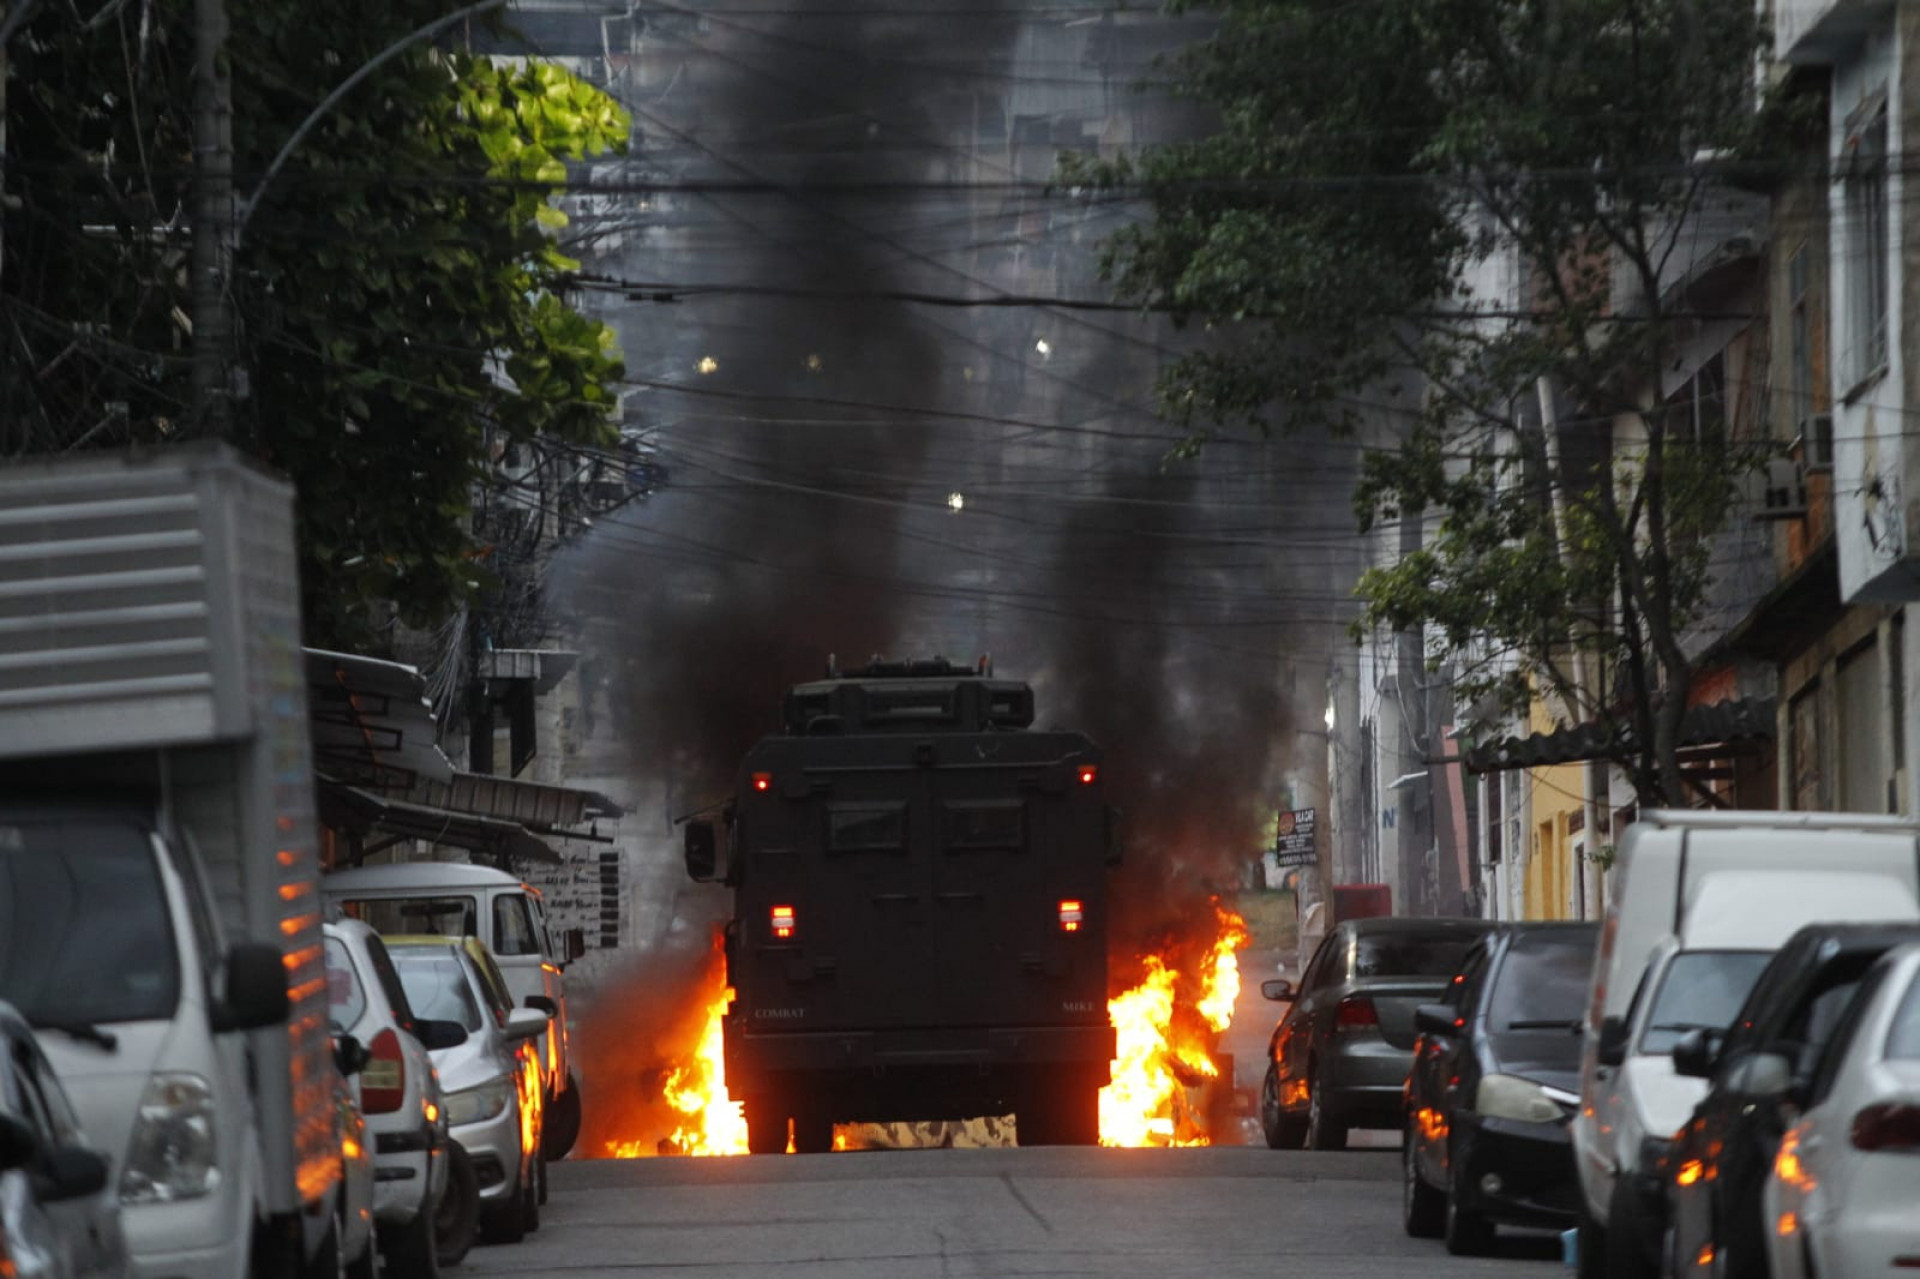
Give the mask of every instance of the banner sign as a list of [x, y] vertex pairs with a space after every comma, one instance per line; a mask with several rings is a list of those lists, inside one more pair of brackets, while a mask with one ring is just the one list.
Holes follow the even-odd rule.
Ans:
[[1315, 821], [1316, 810], [1312, 808], [1279, 812], [1275, 848], [1275, 860], [1280, 867], [1304, 867], [1317, 865], [1317, 855]]

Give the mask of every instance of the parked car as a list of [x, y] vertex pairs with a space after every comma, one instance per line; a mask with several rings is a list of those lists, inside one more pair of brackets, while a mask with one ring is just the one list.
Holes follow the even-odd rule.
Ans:
[[1403, 1122], [1404, 1087], [1412, 1059], [1415, 1007], [1440, 997], [1470, 946], [1494, 926], [1486, 921], [1460, 918], [1377, 918], [1341, 921], [1325, 937], [1304, 971], [1297, 991], [1285, 978], [1264, 981], [1264, 997], [1291, 1005], [1270, 1036], [1261, 1097], [1261, 1119], [1266, 1140], [1271, 1148], [1344, 1149], [1349, 1127], [1399, 1128]]
[[[1865, 978], [1830, 1041], [1803, 1096], [1807, 1108], [1802, 1118], [1784, 1135], [1763, 1193], [1768, 1259], [1775, 1279], [1834, 1279], [1920, 1270], [1920, 945], [1908, 944], [1884, 956]], [[1793, 1094], [1792, 1061], [1783, 1054], [1764, 1052], [1749, 1057], [1745, 1091], [1759, 1099]]]
[[41, 1050], [29, 1025], [12, 1006], [0, 1001], [0, 1041], [6, 1056], [0, 1067], [0, 1274], [12, 1279], [107, 1279], [128, 1274], [128, 1257], [117, 1196], [109, 1187], [110, 1159], [87, 1146], [68, 1096]]
[[1741, 1008], [1724, 1031], [1693, 1031], [1681, 1039], [1672, 1051], [1677, 1074], [1709, 1080], [1708, 1091], [1677, 1135], [1666, 1160], [1663, 1273], [1669, 1276], [1724, 1276], [1728, 1279], [1765, 1279], [1767, 1272], [1760, 1194], [1785, 1129], [1797, 1118], [1785, 1104], [1758, 1104], [1728, 1082], [1756, 1052], [1777, 1052], [1794, 1062], [1795, 1077], [1804, 1085], [1861, 979], [1881, 956], [1904, 942], [1920, 941], [1920, 924], [1814, 924], [1797, 931], [1763, 969]]
[[1920, 919], [1920, 826], [1904, 819], [1847, 814], [1724, 811], [1648, 811], [1625, 832], [1592, 977], [1582, 1047], [1581, 1100], [1570, 1127], [1581, 1188], [1578, 1257], [1581, 1278], [1641, 1276], [1658, 1272], [1664, 1236], [1664, 1169], [1671, 1142], [1706, 1092], [1705, 1080], [1676, 1075], [1671, 1050], [1688, 1031], [1723, 1029], [1731, 1020], [1773, 952], [1807, 922]]
[[548, 1121], [545, 1153], [549, 1159], [564, 1158], [576, 1141], [581, 1121], [581, 1096], [572, 1068], [564, 968], [585, 950], [582, 931], [572, 928], [560, 937], [552, 936], [540, 890], [503, 871], [465, 864], [408, 862], [338, 871], [322, 882], [324, 897], [347, 916], [369, 922], [381, 935], [473, 936], [482, 940], [504, 977], [516, 1006], [538, 996], [552, 1020], [537, 1045]]
[[541, 1148], [542, 1092], [534, 1045], [549, 1020], [544, 1010], [514, 1007], [504, 980], [483, 943], [474, 937], [388, 937], [389, 950], [411, 1005], [420, 1015], [458, 1023], [468, 1034], [463, 1043], [431, 1052], [442, 1082], [445, 1111], [451, 1134], [469, 1156], [479, 1189], [483, 1236], [502, 1242], [517, 1242], [539, 1225], [540, 1184], [545, 1172]]
[[1578, 1100], [1579, 1032], [1598, 935], [1597, 923], [1531, 923], [1504, 927], [1474, 943], [1442, 999], [1415, 1010], [1420, 1034], [1406, 1086], [1403, 1184], [1405, 1229], [1415, 1237], [1444, 1237], [1449, 1252], [1471, 1255], [1489, 1250], [1498, 1224], [1565, 1229], [1576, 1221], [1577, 1188], [1567, 1127]]
[[[464, 1252], [464, 1247], [442, 1248], [436, 1227], [444, 1208], [458, 1215], [457, 1190], [449, 1190], [448, 1126], [440, 1084], [428, 1046], [449, 1047], [464, 1041], [468, 1033], [461, 1025], [417, 1019], [382, 939], [366, 924], [343, 919], [323, 925], [330, 1017], [335, 1035], [349, 1041], [364, 1060], [355, 1077], [359, 1101], [372, 1139], [378, 1172], [373, 1207], [380, 1249], [388, 1265], [411, 1275], [433, 1276], [447, 1251]], [[465, 1208], [470, 1238], [477, 1202]]]

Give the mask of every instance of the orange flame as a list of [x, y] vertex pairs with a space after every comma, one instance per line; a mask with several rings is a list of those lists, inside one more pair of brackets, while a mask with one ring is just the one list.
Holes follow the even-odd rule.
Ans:
[[[1187, 1088], [1216, 1079], [1219, 1073], [1211, 1055], [1213, 1037], [1230, 1026], [1240, 984], [1236, 952], [1250, 941], [1243, 917], [1215, 903], [1220, 932], [1195, 968], [1195, 981], [1187, 984], [1159, 953], [1143, 957], [1144, 978], [1137, 986], [1109, 1000], [1109, 1013], [1116, 1030], [1116, 1053], [1111, 1082], [1100, 1094], [1100, 1144], [1120, 1147], [1208, 1145], [1212, 1142], [1199, 1117], [1193, 1114]], [[1192, 1015], [1181, 1017], [1184, 985]]]
[[671, 1069], [663, 1084], [663, 1099], [681, 1118], [670, 1134], [650, 1150], [642, 1140], [618, 1140], [606, 1142], [606, 1153], [613, 1158], [633, 1158], [656, 1154], [678, 1154], [700, 1156], [743, 1155], [748, 1153], [747, 1129], [741, 1104], [729, 1097], [725, 1083], [723, 1017], [735, 994], [730, 987], [725, 987], [707, 1004], [707, 1022], [691, 1059]]

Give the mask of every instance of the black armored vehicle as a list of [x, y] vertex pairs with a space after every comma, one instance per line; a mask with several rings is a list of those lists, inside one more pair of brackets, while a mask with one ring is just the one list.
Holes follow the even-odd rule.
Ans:
[[685, 859], [694, 879], [723, 878], [735, 895], [725, 939], [729, 981], [736, 994], [724, 1024], [728, 1092], [744, 1102], [751, 1150], [768, 1153], [799, 1152], [829, 1150], [833, 1123], [938, 1120], [1013, 1113], [1020, 1144], [1093, 1144], [1099, 1139], [1098, 1090], [1108, 1083], [1116, 1039], [1107, 1013], [1106, 869], [1117, 860], [1113, 814], [1104, 800], [1100, 749], [1078, 732], [1033, 730], [1033, 691], [1023, 683], [938, 660], [873, 664], [796, 687], [786, 697], [783, 731], [763, 738], [747, 754], [722, 822], [689, 823]]

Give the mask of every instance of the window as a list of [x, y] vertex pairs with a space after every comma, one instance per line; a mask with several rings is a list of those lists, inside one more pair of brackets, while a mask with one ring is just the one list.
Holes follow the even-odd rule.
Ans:
[[1493, 984], [1489, 1009], [1490, 1031], [1501, 1034], [1514, 1031], [1556, 1031], [1563, 1034], [1580, 1025], [1585, 1011], [1595, 949], [1594, 933], [1583, 930], [1563, 937], [1540, 934], [1522, 936], [1515, 941]]
[[1887, 775], [1883, 742], [1887, 730], [1886, 702], [1882, 692], [1876, 644], [1869, 643], [1844, 656], [1837, 667], [1836, 687], [1840, 720], [1847, 730], [1837, 735], [1839, 806], [1843, 811], [1877, 813], [1886, 811]]
[[869, 851], [904, 851], [906, 844], [907, 819], [903, 805], [830, 805], [827, 811], [827, 849], [836, 852]]
[[539, 955], [540, 951], [538, 938], [528, 913], [526, 899], [514, 892], [496, 896], [493, 901], [493, 916], [494, 930], [493, 949], [496, 955], [505, 956]]
[[1887, 164], [1888, 116], [1884, 96], [1877, 97], [1853, 116], [1846, 141], [1845, 222], [1848, 231], [1845, 267], [1849, 298], [1849, 376], [1856, 386], [1884, 369], [1888, 358], [1889, 251], [1889, 213], [1887, 205]]
[[382, 935], [477, 936], [477, 902], [472, 896], [448, 896], [441, 897], [351, 899], [341, 904], [345, 917], [364, 921]]
[[425, 1019], [454, 1021], [470, 1032], [479, 1031], [484, 1024], [464, 967], [457, 956], [442, 947], [431, 949], [408, 947], [392, 953], [394, 964], [405, 990], [408, 1002], [418, 1016]]
[[330, 1024], [335, 1033], [347, 1031], [359, 1022], [366, 1012], [368, 1003], [346, 946], [338, 937], [326, 937], [324, 947], [329, 1003]]
[[948, 804], [943, 809], [943, 847], [949, 851], [988, 850], [1021, 851], [1024, 847], [1024, 806], [1019, 802], [989, 802]]
[[1417, 976], [1447, 978], [1457, 971], [1466, 951], [1477, 938], [1477, 934], [1450, 929], [1443, 932], [1427, 933], [1408, 930], [1359, 936], [1355, 949], [1354, 972], [1355, 977]]
[[1825, 809], [1823, 778], [1820, 765], [1818, 722], [1818, 687], [1811, 684], [1790, 703], [1791, 757], [1790, 761], [1793, 808], [1799, 811], [1819, 811]]
[[1920, 1058], [1920, 980], [1915, 980], [1909, 986], [1895, 1015], [1890, 1031], [1885, 1054], [1888, 1058], [1908, 1060]]
[[1788, 264], [1790, 414], [1802, 442], [1802, 460], [1809, 469], [1830, 469], [1832, 462], [1832, 416], [1827, 411], [1827, 397], [1815, 351], [1817, 318], [1810, 295], [1811, 287], [1807, 247], [1804, 243], [1792, 254]]
[[1723, 1030], [1729, 1025], [1772, 955], [1764, 951], [1687, 951], [1675, 956], [1664, 972], [1637, 1051], [1644, 1055], [1669, 1054], [1680, 1038], [1690, 1030]]

